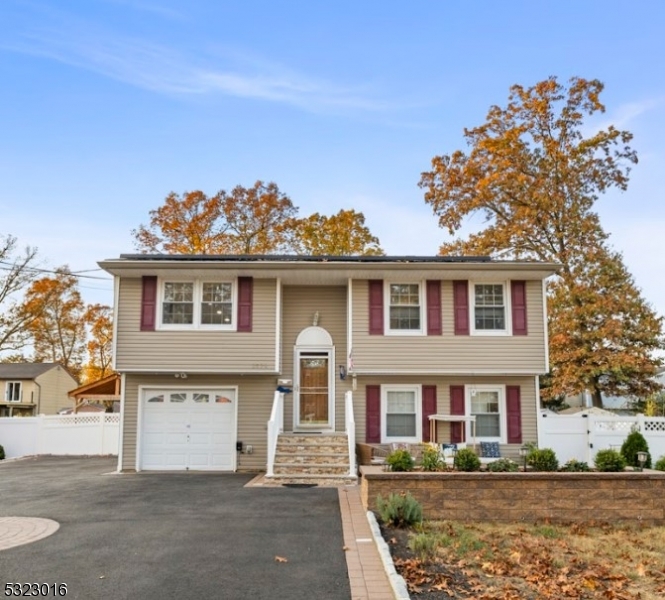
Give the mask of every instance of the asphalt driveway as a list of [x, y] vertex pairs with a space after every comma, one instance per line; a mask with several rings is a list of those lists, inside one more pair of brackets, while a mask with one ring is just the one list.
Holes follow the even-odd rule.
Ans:
[[60, 530], [46, 539], [0, 552], [0, 594], [4, 593], [5, 583], [67, 583], [67, 598], [162, 599], [179, 598], [348, 600], [350, 596], [337, 489], [243, 488], [253, 476], [241, 474], [112, 474], [117, 459], [43, 457], [0, 463], [0, 516], [46, 517], [60, 522]]

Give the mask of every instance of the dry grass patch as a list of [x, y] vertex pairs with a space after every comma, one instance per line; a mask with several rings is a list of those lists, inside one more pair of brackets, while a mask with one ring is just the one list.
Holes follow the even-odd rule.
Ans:
[[463, 598], [481, 600], [593, 599], [598, 598], [622, 600], [626, 599], [659, 600], [665, 596], [665, 527], [644, 527], [633, 525], [582, 525], [470, 524], [444, 521], [425, 523], [412, 531], [385, 529], [384, 533], [392, 549], [396, 567], [406, 579], [411, 592], [419, 597], [435, 599]]

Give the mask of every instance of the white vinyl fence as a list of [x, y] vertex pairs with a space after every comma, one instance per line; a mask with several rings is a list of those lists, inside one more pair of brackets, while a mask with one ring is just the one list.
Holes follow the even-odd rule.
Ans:
[[0, 417], [0, 443], [4, 448], [6, 458], [46, 454], [55, 455], [118, 455], [120, 414], [114, 413], [87, 413], [87, 414], [27, 417]]
[[592, 464], [598, 450], [612, 448], [618, 451], [633, 427], [642, 433], [647, 441], [653, 462], [665, 454], [665, 417], [625, 416], [611, 416], [588, 414], [558, 415], [551, 413], [539, 413], [539, 439], [538, 444], [540, 448], [550, 448], [554, 450], [561, 464], [573, 458]]

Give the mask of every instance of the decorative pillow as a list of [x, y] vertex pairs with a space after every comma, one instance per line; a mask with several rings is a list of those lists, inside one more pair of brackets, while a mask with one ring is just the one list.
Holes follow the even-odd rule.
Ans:
[[445, 444], [441, 444], [441, 448], [442, 454], [444, 458], [452, 458], [457, 450], [457, 444], [447, 444], [443, 443]]
[[481, 457], [492, 458], [500, 458], [500, 450], [498, 442], [480, 442]]
[[391, 451], [402, 450], [410, 451], [410, 446], [408, 443], [398, 442], [393, 442], [389, 445], [391, 446]]

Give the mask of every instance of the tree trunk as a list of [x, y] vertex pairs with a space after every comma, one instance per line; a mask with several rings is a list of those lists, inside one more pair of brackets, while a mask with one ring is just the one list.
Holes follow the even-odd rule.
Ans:
[[595, 407], [599, 408], [603, 408], [603, 404], [602, 399], [601, 392], [598, 388], [594, 388], [592, 394], [592, 406]]

